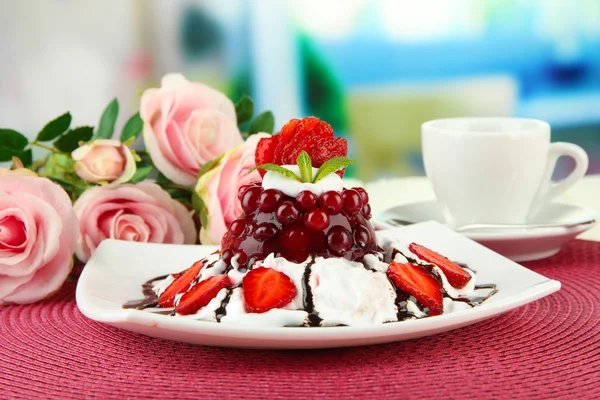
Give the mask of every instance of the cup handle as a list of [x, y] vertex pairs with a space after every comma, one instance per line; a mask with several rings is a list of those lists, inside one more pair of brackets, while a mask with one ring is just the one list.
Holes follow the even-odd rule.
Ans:
[[[537, 193], [531, 209], [533, 211], [537, 210], [541, 205], [550, 201], [570, 188], [584, 176], [588, 168], [589, 162], [588, 156], [584, 149], [572, 143], [558, 142], [550, 144], [548, 158], [541, 185]], [[567, 177], [560, 181], [554, 183], [551, 179], [558, 160], [560, 156], [567, 156], [573, 158], [575, 162], [575, 168]]]

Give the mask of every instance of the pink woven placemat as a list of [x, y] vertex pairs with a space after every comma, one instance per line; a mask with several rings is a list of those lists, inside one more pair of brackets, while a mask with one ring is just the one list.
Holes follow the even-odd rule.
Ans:
[[54, 298], [37, 305], [4, 307], [0, 309], [0, 398], [172, 398], [181, 399], [218, 398], [396, 398], [600, 398], [600, 242], [576, 241], [554, 258], [526, 264], [533, 270], [563, 283], [561, 291], [529, 305], [491, 320], [458, 330], [422, 339], [377, 346], [326, 350], [296, 351], [261, 351], [203, 347], [156, 339], [120, 330], [89, 320], [80, 313], [74, 301], [75, 282], [68, 283]]

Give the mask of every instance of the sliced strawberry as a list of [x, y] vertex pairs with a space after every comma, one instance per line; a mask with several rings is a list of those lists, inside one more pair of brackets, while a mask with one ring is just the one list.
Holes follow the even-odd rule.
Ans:
[[274, 308], [279, 308], [283, 307], [291, 302], [297, 294], [297, 290], [294, 283], [286, 274], [270, 268], [263, 267], [259, 267], [248, 272], [242, 281], [245, 311], [249, 313], [263, 313]]
[[[275, 135], [269, 138], [263, 138], [259, 140], [255, 153], [255, 161], [256, 165], [259, 165], [274, 162], [275, 149], [279, 140], [279, 135]], [[267, 172], [263, 170], [258, 170], [262, 177]]]
[[[334, 138], [334, 132], [330, 125], [314, 117], [306, 117], [301, 120], [293, 119], [283, 126], [280, 133], [268, 138], [261, 139], [258, 144], [255, 155], [255, 161], [257, 165], [268, 163], [274, 163], [280, 165], [294, 165], [301, 151], [305, 150], [311, 158], [314, 167], [319, 167], [326, 161], [335, 157], [347, 155], [347, 141], [342, 138]], [[260, 169], [261, 177], [267, 172]], [[339, 176], [343, 176], [343, 171], [338, 171]]]
[[222, 275], [220, 276], [213, 276], [198, 283], [190, 290], [183, 295], [175, 309], [177, 314], [184, 315], [194, 314], [203, 307], [204, 307], [224, 288], [230, 287], [234, 284], [227, 275]]
[[292, 119], [285, 124], [282, 128], [279, 134], [277, 134], [278, 140], [275, 150], [273, 161], [275, 164], [284, 165], [281, 158], [284, 147], [291, 141], [293, 140], [302, 124], [302, 120], [296, 119]]
[[409, 246], [409, 250], [420, 258], [439, 267], [446, 277], [450, 285], [456, 288], [463, 288], [472, 278], [470, 274], [464, 269], [438, 253], [421, 245], [412, 242]]
[[188, 290], [193, 280], [198, 276], [204, 265], [202, 260], [196, 262], [189, 268], [182, 273], [175, 275], [176, 279], [161, 293], [158, 299], [158, 304], [162, 307], [168, 308], [169, 307], [173, 307], [175, 296]]
[[414, 296], [419, 303], [424, 307], [429, 308], [429, 315], [439, 315], [443, 313], [443, 297], [441, 284], [427, 269], [421, 266], [412, 264], [392, 262], [388, 268], [387, 273], [388, 276], [398, 288]]

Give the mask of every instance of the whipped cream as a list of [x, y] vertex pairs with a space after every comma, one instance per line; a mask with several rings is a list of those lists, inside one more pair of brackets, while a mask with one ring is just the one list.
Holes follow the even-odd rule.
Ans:
[[[305, 183], [296, 181], [274, 171], [267, 171], [263, 178], [262, 185], [262, 189], [276, 189], [291, 197], [295, 197], [301, 192], [307, 190], [312, 192], [317, 196], [327, 191], [341, 191], [344, 186], [341, 177], [335, 173], [330, 174], [315, 183]], [[294, 165], [283, 165], [282, 167], [289, 170], [300, 178], [300, 171], [298, 166]], [[313, 180], [318, 172], [318, 168], [312, 168]]]
[[[386, 275], [388, 265], [381, 254], [369, 254], [364, 256], [363, 262], [355, 262], [340, 258], [310, 257], [302, 263], [291, 262], [282, 257], [269, 254], [266, 259], [256, 263], [249, 269], [261, 267], [271, 268], [287, 275], [295, 285], [297, 292], [293, 300], [282, 308], [274, 309], [264, 313], [247, 313], [244, 304], [242, 281], [248, 270], [239, 268], [235, 259], [232, 263], [233, 267], [228, 271], [219, 254], [211, 254], [205, 261], [205, 265], [197, 278], [198, 282], [226, 272], [232, 281], [233, 287], [220, 290], [217, 296], [195, 314], [177, 317], [240, 325], [261, 327], [317, 325], [324, 326], [346, 325], [350, 326], [379, 324], [396, 321], [402, 314], [402, 319], [422, 318], [428, 316], [411, 295], [406, 301], [398, 303], [396, 289]], [[458, 289], [451, 286], [440, 267], [432, 266], [433, 272], [438, 276], [444, 291], [444, 314], [465, 310], [479, 304], [461, 300], [475, 298], [480, 302], [495, 292], [493, 286], [477, 287], [475, 272], [465, 268], [472, 278], [465, 287]], [[406, 262], [408, 257], [419, 263], [426, 264], [404, 246], [394, 243], [406, 256], [397, 253], [395, 261]], [[153, 291], [158, 295], [175, 279], [172, 275], [154, 283]], [[178, 294], [175, 299], [176, 305], [183, 294]]]
[[396, 292], [384, 273], [367, 270], [362, 263], [349, 261], [343, 258], [322, 258], [318, 257], [311, 268], [310, 282], [314, 307], [322, 321], [321, 326], [350, 325], [377, 324], [392, 321], [397, 321], [397, 308], [395, 304]]

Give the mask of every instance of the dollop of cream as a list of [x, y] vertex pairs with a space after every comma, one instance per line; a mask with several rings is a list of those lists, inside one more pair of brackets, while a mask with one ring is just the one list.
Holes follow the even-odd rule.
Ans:
[[[327, 191], [341, 191], [344, 187], [343, 182], [341, 177], [335, 173], [329, 174], [322, 179], [315, 183], [305, 183], [296, 181], [274, 171], [268, 171], [263, 178], [262, 185], [262, 189], [276, 189], [291, 197], [295, 197], [301, 192], [307, 190], [312, 192], [317, 196]], [[300, 172], [299, 167], [294, 165], [283, 165], [282, 167], [289, 170], [300, 178]], [[318, 172], [318, 168], [312, 168], [313, 180]]]

